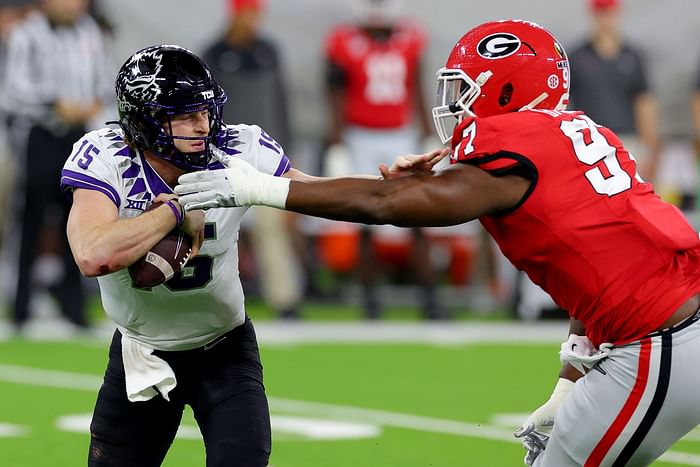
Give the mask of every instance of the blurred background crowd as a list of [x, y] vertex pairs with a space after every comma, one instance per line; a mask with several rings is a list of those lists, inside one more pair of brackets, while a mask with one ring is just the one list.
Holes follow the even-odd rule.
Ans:
[[[88, 310], [97, 291], [94, 281], [79, 277], [65, 241], [66, 200], [59, 191], [59, 173], [75, 139], [117, 117], [112, 87], [116, 71], [127, 56], [148, 45], [170, 43], [186, 47], [203, 57], [229, 96], [224, 115], [225, 122], [259, 124], [284, 147], [293, 165], [310, 174], [378, 173], [378, 164], [391, 162], [395, 156], [436, 147], [430, 111], [435, 96], [435, 73], [459, 37], [468, 29], [489, 19], [518, 18], [532, 20], [551, 30], [562, 42], [571, 60], [571, 109], [583, 109], [590, 117], [618, 133], [636, 158], [640, 175], [664, 198], [676, 204], [695, 223], [700, 124], [700, 5], [692, 0], [581, 0], [522, 2], [498, 0], [487, 2], [396, 0], [176, 0], [144, 2], [140, 0], [4, 0], [0, 2], [0, 114], [0, 306], [5, 320], [19, 330], [49, 310], [70, 326], [87, 329], [93, 322]], [[409, 230], [383, 226], [365, 227], [316, 219], [265, 208], [256, 208], [244, 225], [240, 240], [240, 270], [247, 297], [257, 299], [279, 319], [303, 319], [309, 302], [349, 307], [361, 318], [382, 319], [389, 308], [415, 309], [417, 317], [432, 320], [458, 319], [468, 314], [511, 314], [522, 319], [564, 316], [544, 293], [511, 268], [476, 222], [450, 228]]]

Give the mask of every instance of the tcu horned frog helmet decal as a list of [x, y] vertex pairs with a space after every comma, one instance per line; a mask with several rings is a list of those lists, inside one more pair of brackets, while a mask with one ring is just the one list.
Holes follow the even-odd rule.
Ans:
[[162, 73], [162, 54], [158, 53], [154, 50], [139, 51], [130, 58], [128, 69], [124, 70], [124, 73], [120, 73], [118, 79], [122, 81], [117, 88], [126, 91], [123, 96], [124, 98], [119, 101], [119, 110], [125, 112], [131, 111], [139, 107], [138, 103], [128, 97], [137, 98], [141, 102], [154, 102], [161, 93], [160, 85], [156, 81], [156, 76]]
[[[213, 78], [209, 69], [201, 59], [187, 49], [172, 45], [158, 45], [143, 49], [135, 53], [123, 64], [117, 76], [116, 91], [120, 125], [129, 141], [141, 150], [149, 150], [184, 170], [197, 170], [206, 168], [211, 158], [210, 143], [219, 132], [222, 125], [222, 109], [227, 97], [224, 91]], [[205, 150], [194, 153], [181, 153], [175, 147], [171, 129], [172, 115], [208, 110], [210, 128], [207, 136], [178, 137], [174, 138], [205, 140]]]
[[482, 24], [467, 32], [455, 45], [444, 67], [437, 72], [438, 85], [437, 103], [432, 112], [438, 135], [444, 144], [451, 139], [455, 123], [465, 116], [486, 117], [499, 114], [527, 109], [564, 110], [568, 104], [569, 76], [569, 65], [565, 51], [553, 35], [537, 24], [519, 20], [505, 20]]

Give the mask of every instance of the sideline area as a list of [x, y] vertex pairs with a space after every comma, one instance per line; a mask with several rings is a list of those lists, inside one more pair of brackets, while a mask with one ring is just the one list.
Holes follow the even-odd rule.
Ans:
[[[420, 343], [439, 345], [455, 345], [469, 343], [502, 342], [523, 343], [559, 343], [567, 339], [568, 322], [560, 321], [520, 322], [516, 321], [500, 322], [460, 321], [434, 322], [419, 321], [413, 322], [369, 321], [352, 322], [286, 321], [257, 321], [253, 320], [260, 345], [286, 345], [299, 343]], [[36, 320], [19, 336], [15, 335], [11, 326], [5, 322], [0, 322], [0, 340], [19, 338], [40, 341], [95, 340], [109, 340], [115, 328], [107, 319], [88, 332], [79, 332], [59, 319]]]

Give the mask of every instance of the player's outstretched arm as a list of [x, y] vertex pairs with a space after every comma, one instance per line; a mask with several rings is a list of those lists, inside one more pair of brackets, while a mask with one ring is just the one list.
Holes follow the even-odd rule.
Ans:
[[290, 210], [309, 215], [332, 219], [372, 224], [393, 224], [399, 226], [441, 226], [457, 224], [514, 207], [522, 200], [530, 186], [530, 180], [514, 175], [496, 177], [476, 167], [464, 164], [457, 164], [437, 174], [421, 173], [389, 180], [354, 178], [306, 178], [295, 176], [293, 180], [262, 174], [244, 161], [233, 158], [228, 169], [190, 173], [181, 176], [175, 191], [188, 209], [205, 209], [217, 207], [244, 206], [259, 204]]
[[406, 227], [441, 226], [454, 225], [514, 207], [524, 196], [530, 184], [529, 180], [516, 176], [495, 177], [480, 169], [469, 165], [458, 164], [436, 174], [417, 174], [389, 180], [367, 180], [339, 179], [309, 183], [291, 182], [285, 208], [305, 214], [340, 220], [374, 224], [390, 224]]

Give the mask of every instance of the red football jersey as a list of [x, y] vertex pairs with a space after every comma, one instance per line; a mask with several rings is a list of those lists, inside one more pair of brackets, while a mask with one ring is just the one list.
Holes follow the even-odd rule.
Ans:
[[676, 207], [661, 200], [636, 173], [636, 163], [612, 131], [597, 124], [580, 112], [537, 111], [533, 110], [465, 120], [456, 129], [452, 140], [453, 150], [452, 161], [473, 164], [495, 174], [516, 164], [527, 166], [534, 175], [533, 187], [519, 206], [508, 212], [482, 217], [481, 221], [509, 260], [552, 296], [555, 302], [586, 326], [588, 337], [596, 344], [607, 342], [621, 344], [636, 340], [655, 330], [682, 304], [700, 290], [700, 241], [696, 232]]
[[331, 32], [326, 43], [326, 57], [346, 73], [346, 86], [345, 121], [350, 124], [374, 128], [395, 128], [403, 126], [409, 122], [412, 117], [412, 104], [417, 66], [424, 47], [424, 37], [420, 30], [409, 24], [398, 25], [388, 40], [375, 40], [358, 27], [352, 26], [340, 26]]

